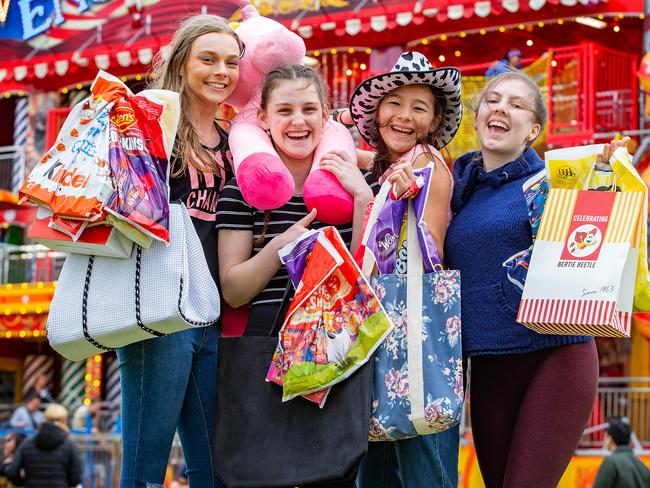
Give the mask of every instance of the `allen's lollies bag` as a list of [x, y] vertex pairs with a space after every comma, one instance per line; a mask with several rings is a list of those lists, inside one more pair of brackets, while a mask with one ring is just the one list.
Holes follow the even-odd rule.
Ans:
[[119, 219], [124, 220], [146, 234], [156, 239], [169, 242], [168, 222], [169, 218], [169, 164], [165, 147], [164, 138], [159, 121], [163, 111], [163, 106], [144, 97], [132, 96], [116, 102], [111, 111], [110, 124], [109, 162], [116, 190], [106, 203], [106, 210]]

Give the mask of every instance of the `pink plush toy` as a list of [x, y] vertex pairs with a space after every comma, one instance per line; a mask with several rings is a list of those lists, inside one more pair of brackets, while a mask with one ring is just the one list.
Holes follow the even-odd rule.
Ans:
[[[240, 77], [236, 88], [226, 102], [240, 110], [230, 126], [229, 145], [232, 153], [236, 177], [244, 198], [251, 206], [261, 210], [279, 208], [287, 202], [294, 193], [295, 185], [292, 176], [279, 157], [270, 138], [258, 124], [257, 115], [260, 104], [261, 87], [266, 74], [276, 67], [288, 64], [302, 64], [306, 51], [303, 40], [281, 24], [259, 15], [255, 7], [246, 0], [242, 0], [242, 22], [235, 30], [247, 48], [240, 64]], [[336, 148], [345, 150], [357, 161], [354, 142], [347, 129], [342, 125], [330, 120], [325, 127], [321, 139], [315, 151], [313, 167], [303, 187], [303, 197], [309, 210], [316, 207], [318, 220], [331, 224], [347, 223], [352, 220], [353, 199], [330, 172], [319, 169], [319, 163], [322, 155]]]

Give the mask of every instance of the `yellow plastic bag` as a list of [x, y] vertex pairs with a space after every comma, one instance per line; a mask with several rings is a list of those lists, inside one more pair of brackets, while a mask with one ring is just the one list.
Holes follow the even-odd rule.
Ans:
[[595, 165], [597, 155], [603, 152], [604, 144], [590, 145], [558, 149], [545, 152], [545, 162], [549, 188], [587, 190], [585, 189], [605, 190], [609, 189], [613, 183], [612, 179], [613, 175], [610, 170], [600, 171]]
[[648, 191], [647, 185], [633, 166], [631, 157], [625, 148], [618, 148], [610, 159], [610, 164], [612, 168], [617, 186], [623, 191], [641, 191], [644, 196], [643, 203], [642, 218], [639, 219], [637, 230], [635, 236], [639, 245], [639, 255], [634, 297], [634, 307], [636, 311], [646, 312], [650, 311], [650, 278], [648, 274], [647, 245]]

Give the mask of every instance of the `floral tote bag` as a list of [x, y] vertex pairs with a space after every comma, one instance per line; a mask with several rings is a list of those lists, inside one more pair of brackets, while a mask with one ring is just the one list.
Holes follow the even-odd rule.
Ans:
[[443, 269], [439, 254], [423, 219], [432, 167], [428, 167], [418, 171], [426, 179], [423, 188], [414, 199], [394, 201], [386, 198], [389, 191], [384, 183], [370, 214], [363, 238], [363, 269], [368, 277], [376, 264], [381, 274], [371, 277], [371, 282], [394, 327], [375, 353], [371, 422], [369, 432], [369, 441], [397, 440], [440, 432], [457, 424], [461, 419], [464, 397], [461, 344], [460, 295], [460, 271]]

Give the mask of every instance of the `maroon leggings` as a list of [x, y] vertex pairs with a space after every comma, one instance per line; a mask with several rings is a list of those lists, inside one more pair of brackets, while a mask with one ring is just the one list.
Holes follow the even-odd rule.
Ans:
[[478, 463], [487, 488], [555, 488], [569, 463], [591, 413], [597, 391], [598, 361], [595, 344], [592, 340], [584, 343], [544, 349], [525, 354], [472, 356], [471, 360], [470, 381], [471, 423]]

